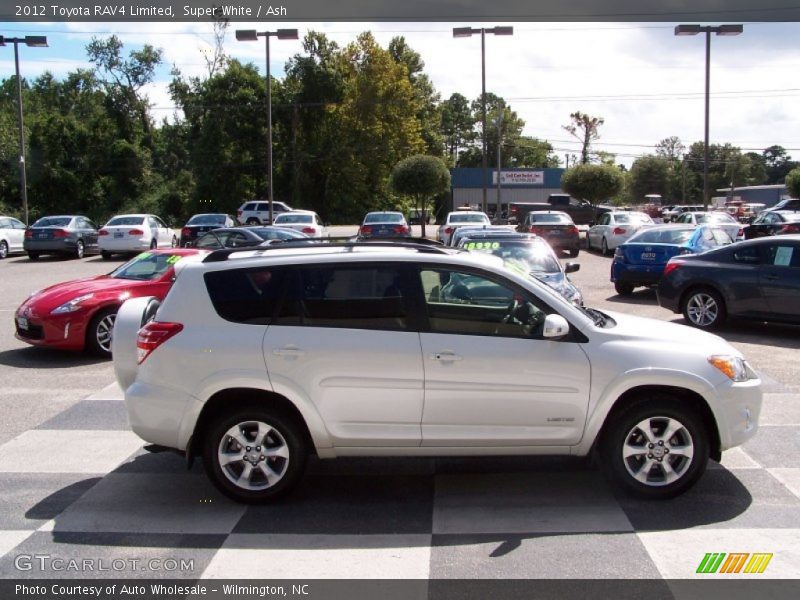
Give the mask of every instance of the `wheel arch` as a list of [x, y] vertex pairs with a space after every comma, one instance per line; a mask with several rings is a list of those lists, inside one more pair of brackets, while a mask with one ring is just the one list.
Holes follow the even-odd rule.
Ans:
[[681, 387], [666, 385], [639, 385], [624, 391], [615, 401], [605, 416], [599, 431], [592, 446], [593, 450], [603, 442], [614, 420], [628, 408], [654, 394], [666, 394], [675, 398], [688, 406], [695, 411], [700, 418], [707, 433], [710, 453], [710, 457], [714, 460], [719, 461], [721, 457], [721, 439], [716, 419], [712, 410], [705, 398], [696, 391]]
[[186, 449], [190, 459], [202, 454], [202, 444], [205, 433], [215, 419], [235, 409], [248, 406], [269, 407], [275, 409], [295, 422], [299, 427], [304, 440], [310, 453], [317, 453], [316, 445], [305, 418], [296, 405], [284, 396], [268, 390], [245, 387], [234, 387], [217, 391], [205, 402], [193, 430], [190, 442]]
[[730, 304], [728, 296], [723, 288], [718, 285], [717, 282], [710, 281], [706, 279], [693, 280], [689, 285], [685, 286], [680, 295], [678, 307], [681, 312], [684, 310], [684, 306], [687, 299], [690, 294], [698, 290], [704, 289], [708, 289], [718, 294], [722, 299], [724, 303], [723, 309], [727, 312], [729, 304]]

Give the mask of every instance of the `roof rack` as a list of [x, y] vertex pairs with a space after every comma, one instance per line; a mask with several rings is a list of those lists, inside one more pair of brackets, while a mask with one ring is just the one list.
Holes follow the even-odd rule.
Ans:
[[463, 252], [463, 250], [445, 246], [439, 242], [424, 238], [381, 238], [377, 240], [359, 240], [351, 236], [349, 237], [312, 238], [285, 240], [275, 240], [270, 245], [220, 249], [212, 252], [201, 262], [208, 263], [226, 261], [231, 254], [243, 252], [257, 252], [259, 257], [266, 252], [274, 250], [295, 249], [316, 249], [327, 246], [334, 248], [348, 248], [346, 249], [377, 247], [406, 248], [416, 250], [421, 253], [442, 254], [449, 254], [455, 252]]

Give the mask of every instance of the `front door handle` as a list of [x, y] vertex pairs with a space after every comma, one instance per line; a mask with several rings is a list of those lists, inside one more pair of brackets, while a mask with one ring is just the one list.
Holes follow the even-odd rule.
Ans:
[[273, 350], [273, 354], [278, 356], [291, 357], [301, 357], [305, 355], [305, 351], [294, 347], [286, 347]]
[[452, 362], [464, 360], [462, 356], [449, 352], [440, 352], [438, 353], [432, 354], [428, 357], [433, 360], [444, 362]]

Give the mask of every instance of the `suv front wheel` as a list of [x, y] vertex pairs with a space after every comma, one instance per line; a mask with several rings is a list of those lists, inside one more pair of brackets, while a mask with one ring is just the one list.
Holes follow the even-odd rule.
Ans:
[[657, 395], [627, 408], [617, 416], [610, 426], [601, 448], [604, 467], [616, 484], [636, 496], [652, 499], [664, 499], [677, 496], [691, 487], [705, 471], [709, 454], [709, 445], [707, 433], [698, 415], [684, 404], [668, 395]]
[[203, 462], [209, 476], [221, 492], [235, 500], [248, 503], [262, 503], [274, 500], [288, 492], [297, 482], [303, 473], [307, 456], [306, 444], [300, 431], [294, 420], [281, 413], [266, 407], [251, 406], [237, 410], [226, 418], [222, 419], [208, 429], [203, 448]]

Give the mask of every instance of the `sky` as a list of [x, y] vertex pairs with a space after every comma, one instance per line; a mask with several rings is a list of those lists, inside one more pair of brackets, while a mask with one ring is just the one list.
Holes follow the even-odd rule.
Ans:
[[[579, 154], [580, 143], [564, 130], [572, 112], [579, 111], [605, 119], [593, 149], [615, 153], [617, 162], [628, 166], [639, 156], [654, 153], [654, 146], [664, 138], [677, 135], [686, 146], [703, 138], [704, 116], [705, 36], [675, 37], [673, 23], [516, 23], [487, 23], [483, 26], [514, 25], [514, 36], [486, 36], [486, 89], [504, 98], [526, 123], [523, 134], [550, 141], [562, 162], [566, 153]], [[800, 70], [800, 23], [744, 23], [744, 34], [734, 37], [711, 36], [710, 143], [728, 143], [756, 153], [772, 145], [782, 145], [795, 160], [800, 160], [800, 87], [796, 75]], [[0, 27], [0, 34], [11, 36], [48, 35], [49, 48], [20, 48], [23, 77], [31, 79], [48, 70], [58, 78], [77, 68], [90, 68], [84, 48], [93, 38], [116, 34], [124, 42], [126, 53], [147, 43], [163, 50], [164, 64], [147, 92], [155, 119], [176, 118], [176, 110], [166, 90], [172, 66], [178, 67], [185, 76], [205, 74], [204, 54], [214, 46], [211, 23], [10, 23]], [[479, 98], [481, 87], [480, 37], [452, 38], [452, 28], [471, 24], [449, 23], [284, 23], [281, 27], [322, 31], [343, 46], [368, 29], [385, 48], [393, 36], [403, 36], [425, 63], [425, 71], [444, 100], [456, 91], [471, 99]], [[224, 45], [226, 54], [264, 70], [264, 43], [236, 42], [235, 29], [253, 29], [253, 24], [231, 22]], [[280, 41], [273, 38], [271, 45], [271, 73], [281, 79], [286, 60], [303, 49], [299, 40]], [[14, 74], [13, 48], [0, 48], [0, 80]]]

